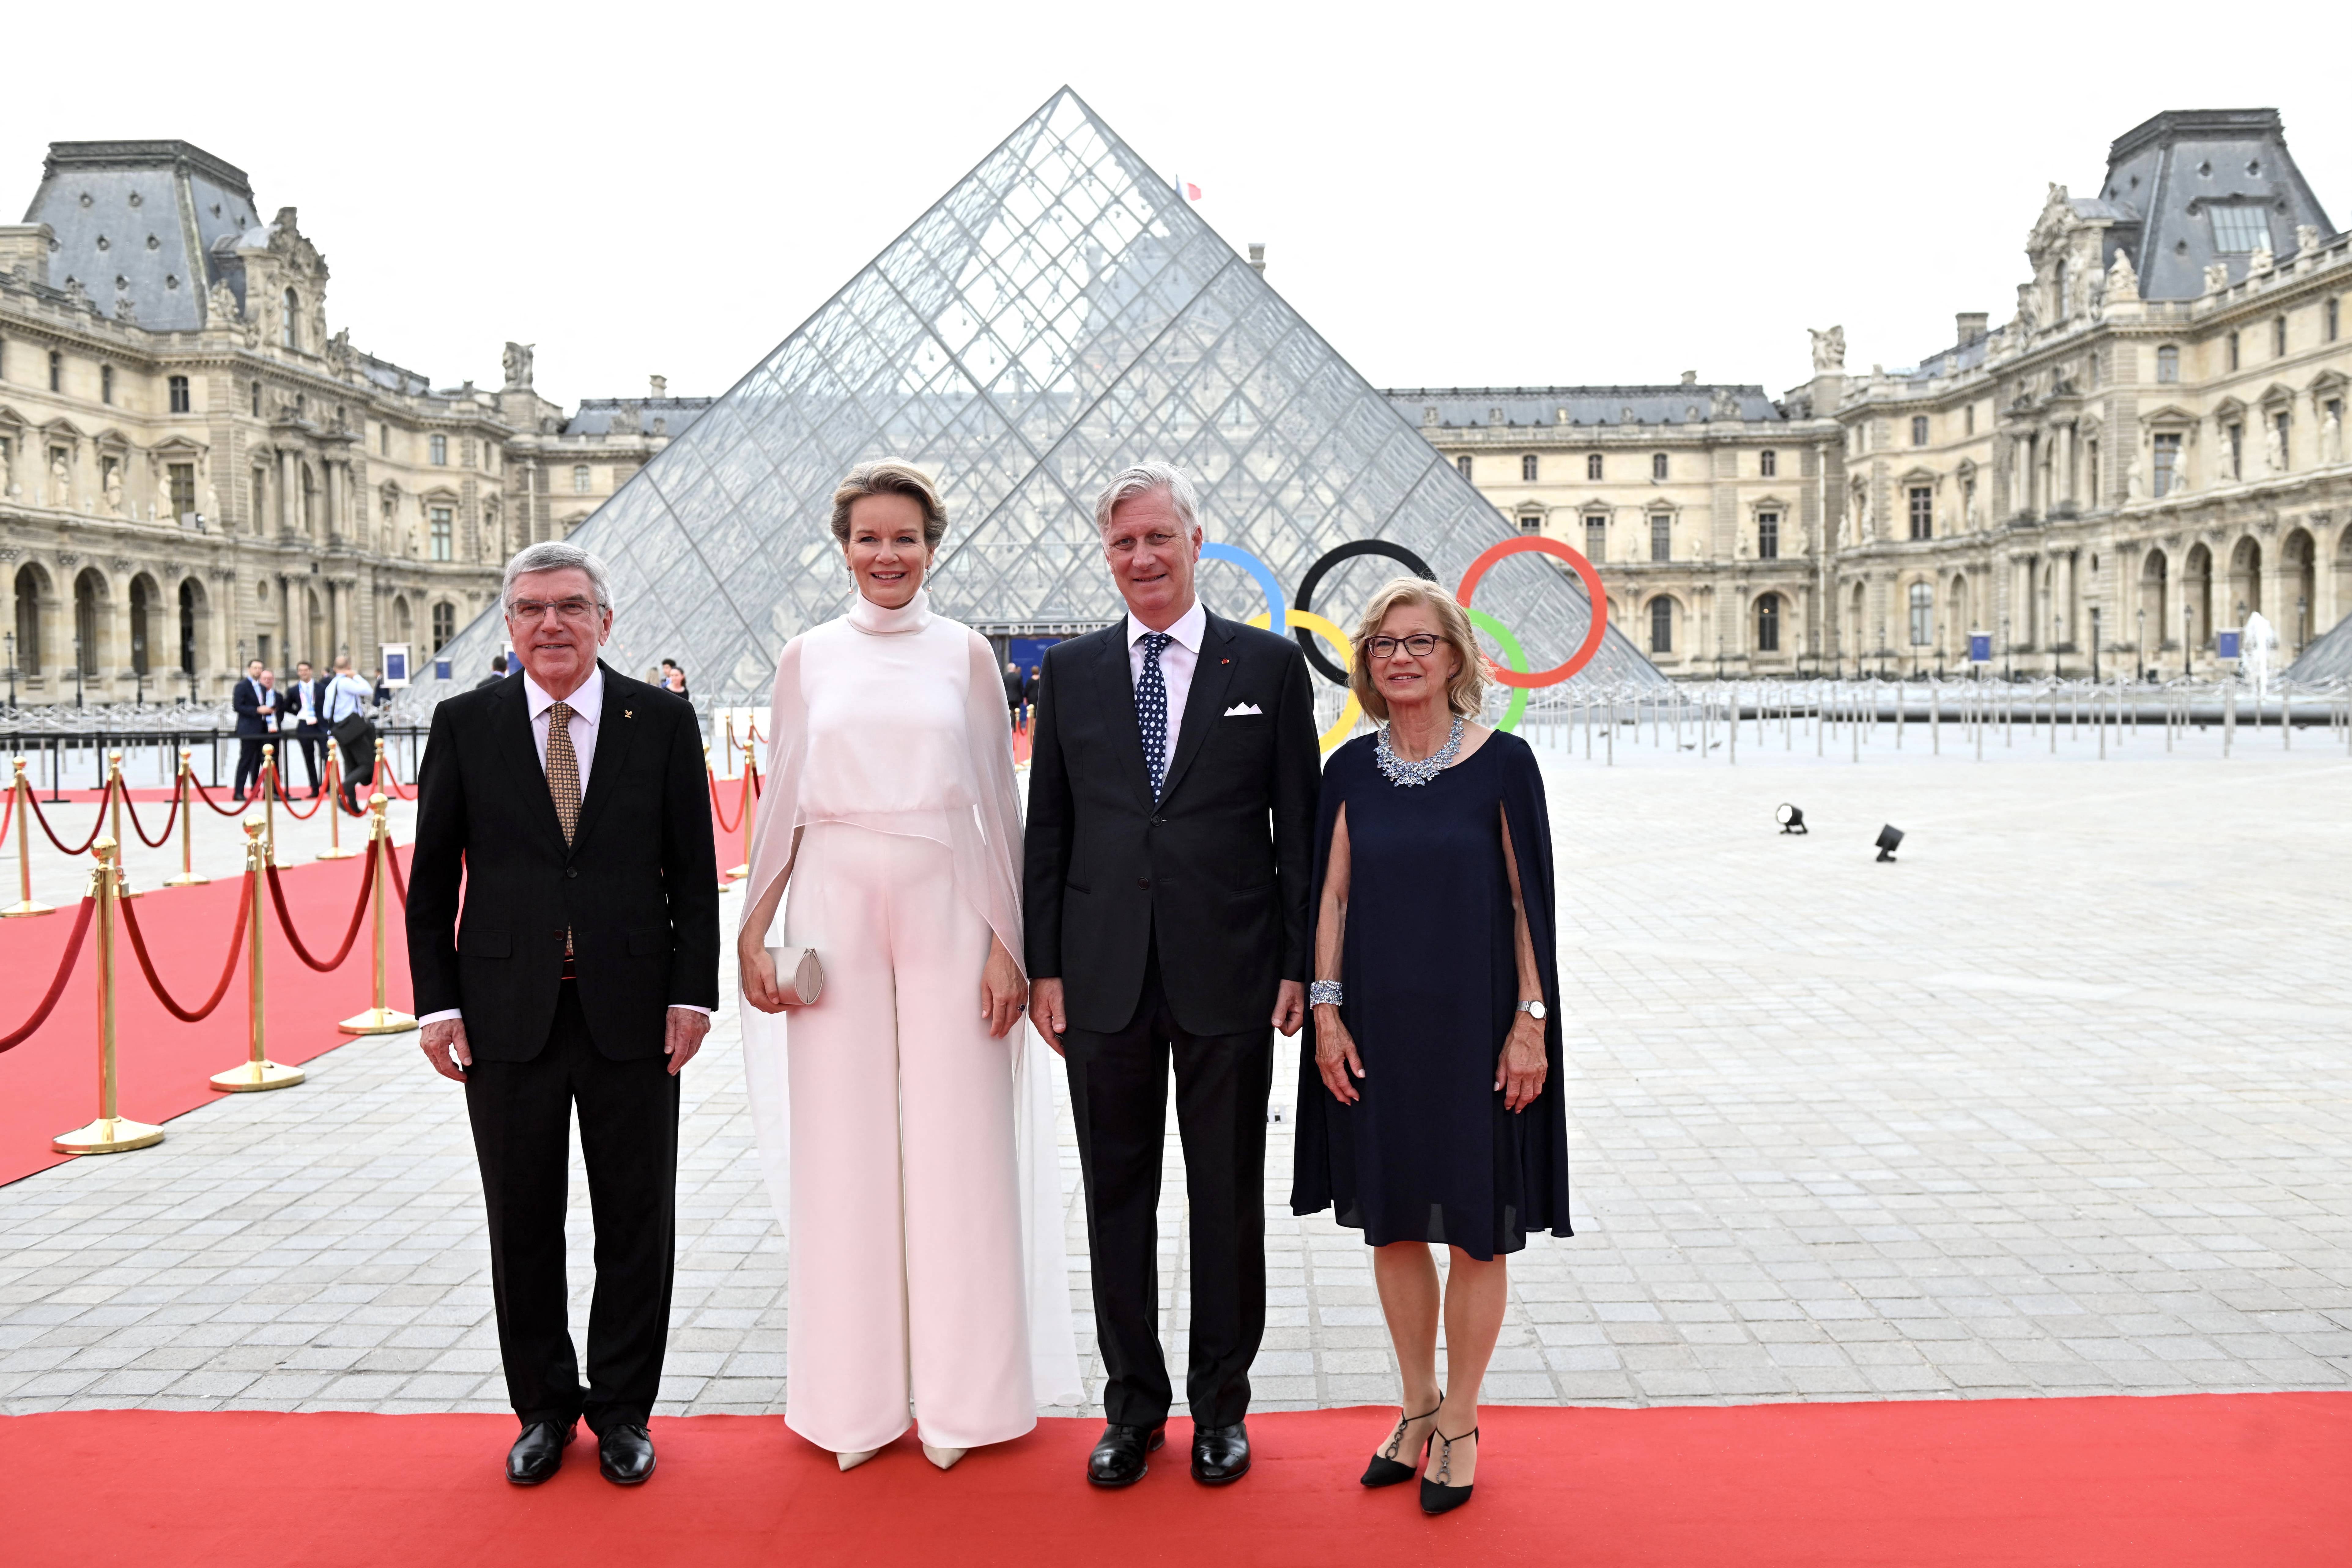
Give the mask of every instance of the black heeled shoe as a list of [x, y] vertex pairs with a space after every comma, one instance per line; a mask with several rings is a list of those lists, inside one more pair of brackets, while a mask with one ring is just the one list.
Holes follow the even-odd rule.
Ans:
[[1478, 1437], [1478, 1427], [1470, 1433], [1452, 1438], [1433, 1431], [1433, 1437], [1438, 1447], [1438, 1481], [1423, 1477], [1421, 1487], [1421, 1506], [1425, 1514], [1433, 1516], [1453, 1510], [1469, 1501], [1475, 1484], [1458, 1487], [1450, 1484], [1450, 1452], [1454, 1443]]
[[1393, 1486], [1412, 1479], [1430, 1440], [1426, 1437], [1412, 1464], [1401, 1462], [1396, 1456], [1400, 1453], [1405, 1431], [1412, 1422], [1434, 1416], [1442, 1407], [1443, 1396], [1441, 1393], [1441, 1406], [1421, 1415], [1408, 1415], [1400, 1406], [1401, 1421], [1386, 1449], [1373, 1457], [1360, 1479], [1360, 1485], [1369, 1489]]

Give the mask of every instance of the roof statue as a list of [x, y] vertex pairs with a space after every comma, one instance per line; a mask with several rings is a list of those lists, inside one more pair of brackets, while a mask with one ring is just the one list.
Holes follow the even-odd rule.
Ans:
[[[1245, 620], [1297, 585], [1334, 547], [1368, 539], [1402, 547], [1454, 587], [1480, 553], [1518, 531], [1077, 96], [1059, 90], [571, 535], [609, 564], [617, 610], [608, 660], [635, 674], [670, 656], [687, 666], [698, 700], [763, 703], [783, 643], [846, 608], [852, 589], [829, 529], [830, 494], [852, 465], [887, 456], [919, 463], [937, 478], [951, 519], [929, 585], [937, 608], [989, 632], [1053, 635], [1106, 624], [1119, 608], [1090, 514], [1095, 490], [1123, 467], [1148, 458], [1176, 463], [1196, 479], [1208, 539], [1231, 549], [1201, 569], [1202, 596], [1218, 612]], [[1502, 561], [1480, 581], [1477, 606], [1509, 627], [1538, 669], [1563, 660], [1584, 641], [1591, 612], [1575, 574], [1532, 552]], [[1344, 626], [1393, 565], [1357, 554], [1334, 566], [1314, 590], [1316, 611]], [[1664, 681], [1612, 626], [1580, 679]], [[438, 654], [469, 677], [504, 645], [494, 606]], [[402, 713], [415, 718], [459, 683], [428, 678], [402, 694]]]

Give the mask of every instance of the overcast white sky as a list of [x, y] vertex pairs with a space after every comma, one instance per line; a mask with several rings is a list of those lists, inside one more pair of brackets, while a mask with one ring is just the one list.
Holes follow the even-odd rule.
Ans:
[[0, 106], [0, 200], [21, 211], [49, 140], [184, 137], [247, 170], [264, 214], [290, 204], [333, 268], [328, 310], [357, 344], [436, 378], [497, 384], [503, 341], [536, 342], [539, 387], [555, 399], [640, 392], [653, 372], [681, 394], [722, 392], [1063, 82], [1075, 86], [1155, 169], [1202, 186], [1202, 213], [1234, 244], [1267, 243], [1270, 280], [1378, 385], [1664, 382], [1684, 371], [1781, 390], [1809, 374], [1805, 327], [1844, 324], [1852, 366], [1907, 364], [1951, 341], [1954, 310], [2012, 311], [2024, 238], [2050, 180], [2091, 192], [2112, 138], [2164, 108], [2277, 106], [2297, 160], [2337, 226], [2352, 223], [2352, 114], [2340, 5], [1912, 6], [1936, 31], [1903, 32], [1901, 6], [1639, 6], [878, 5], [760, 7], [673, 0], [662, 5], [245, 6], [224, 26], [182, 6], [110, 11], [69, 68], [15, 69]]

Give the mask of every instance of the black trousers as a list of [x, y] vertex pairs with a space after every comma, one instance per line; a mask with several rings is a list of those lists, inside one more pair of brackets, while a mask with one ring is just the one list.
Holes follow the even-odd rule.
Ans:
[[1116, 1034], [1068, 1030], [1066, 1057], [1085, 1186], [1097, 1339], [1108, 1373], [1103, 1400], [1108, 1422], [1156, 1425], [1171, 1408], [1172, 1390], [1158, 1332], [1158, 1210], [1169, 1071], [1172, 1060], [1190, 1209], [1192, 1305], [1186, 1394], [1196, 1426], [1223, 1426], [1243, 1420], [1249, 1404], [1248, 1373], [1263, 1337], [1265, 1310], [1264, 1165], [1272, 1051], [1272, 1026], [1234, 1036], [1196, 1037], [1181, 1030], [1166, 1004], [1156, 953], [1149, 964], [1136, 1016]]
[[[314, 796], [319, 793], [324, 772], [324, 739], [322, 735], [298, 731], [295, 738], [303, 759], [310, 790]], [[283, 781], [290, 788], [290, 763], [280, 765]]]
[[[529, 1062], [476, 1062], [467, 1074], [467, 1103], [484, 1184], [501, 1358], [513, 1407], [522, 1422], [585, 1420], [593, 1431], [646, 1423], [660, 1384], [672, 1294], [679, 1083], [663, 1056], [619, 1063], [604, 1058], [592, 1043], [575, 984], [565, 982], [545, 1048]], [[595, 1283], [589, 1321], [586, 1387], [568, 1326], [565, 1225], [571, 1119], [576, 1105], [595, 1231]]]
[[273, 737], [267, 735], [239, 737], [240, 747], [232, 792], [236, 798], [241, 799], [259, 786], [264, 747], [271, 743]]

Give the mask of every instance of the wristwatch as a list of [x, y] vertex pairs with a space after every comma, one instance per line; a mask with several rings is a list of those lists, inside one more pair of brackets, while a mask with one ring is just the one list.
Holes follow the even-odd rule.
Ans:
[[1541, 1000], [1522, 1000], [1517, 1004], [1517, 1011], [1525, 1013], [1539, 1023], [1548, 1019], [1548, 1009]]

